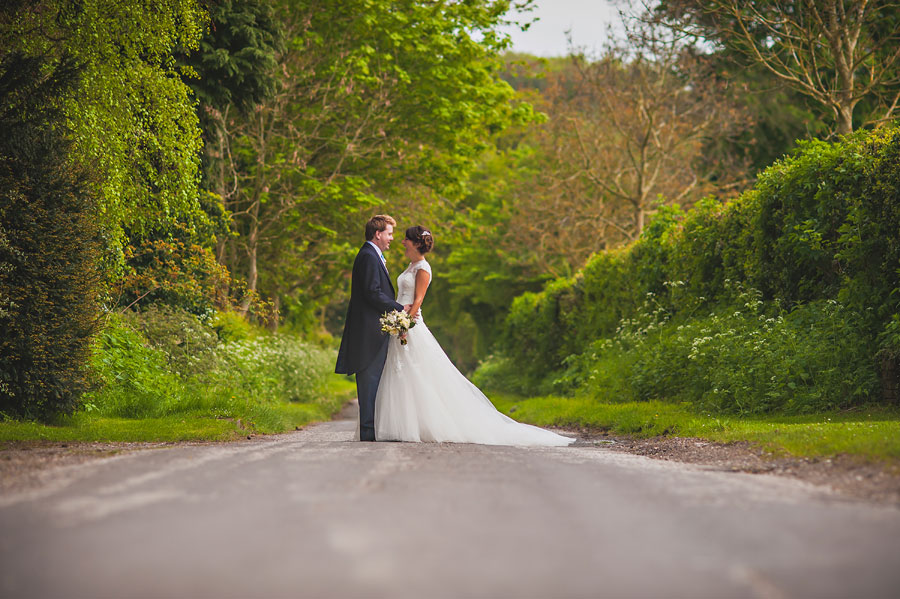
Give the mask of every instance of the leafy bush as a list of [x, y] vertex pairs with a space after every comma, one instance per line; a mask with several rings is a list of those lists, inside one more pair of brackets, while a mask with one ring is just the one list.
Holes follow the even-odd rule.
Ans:
[[99, 314], [97, 258], [101, 241], [95, 223], [95, 203], [87, 171], [74, 164], [70, 156], [71, 145], [60, 117], [52, 108], [57, 97], [75, 81], [77, 73], [63, 62], [47, 72], [44, 60], [6, 53], [0, 61], [0, 193], [0, 414], [42, 418], [73, 411], [88, 383], [86, 366], [91, 340], [96, 331]]
[[151, 308], [139, 314], [123, 316], [112, 314], [98, 339], [93, 358], [93, 365], [100, 384], [99, 389], [87, 395], [87, 408], [102, 415], [132, 418], [157, 417], [180, 413], [197, 412], [229, 418], [248, 417], [267, 418], [266, 406], [278, 402], [289, 402], [315, 404], [324, 398], [324, 389], [333, 361], [331, 352], [315, 347], [294, 336], [261, 334], [238, 341], [220, 341], [213, 328], [187, 312], [171, 309]]
[[125, 319], [115, 314], [110, 314], [98, 338], [94, 351], [92, 364], [99, 388], [85, 395], [86, 408], [104, 415], [131, 418], [163, 416], [186, 392], [184, 381], [177, 371], [170, 368], [168, 359], [165, 351], [151, 346], [140, 332], [128, 326]]
[[856, 175], [861, 189], [845, 196], [848, 207], [846, 219], [839, 225], [835, 257], [839, 265], [842, 281], [838, 299], [862, 312], [871, 310], [871, 319], [876, 327], [889, 323], [900, 311], [900, 193], [900, 128], [895, 128], [867, 137], [859, 137], [858, 149], [874, 155], [865, 172]]
[[225, 343], [218, 347], [215, 352], [216, 366], [208, 375], [199, 375], [196, 381], [205, 387], [205, 393], [212, 397], [234, 396], [257, 402], [288, 401], [304, 403], [315, 402], [321, 395], [321, 391], [332, 365], [332, 353], [301, 342], [296, 338], [284, 335], [270, 335], [247, 340]]
[[247, 340], [253, 338], [256, 334], [254, 326], [238, 313], [229, 310], [217, 312], [211, 320], [212, 326], [221, 341], [226, 342]]
[[184, 309], [201, 316], [208, 316], [223, 304], [232, 281], [228, 269], [218, 263], [212, 251], [195, 243], [191, 238], [192, 234], [182, 225], [177, 225], [178, 236], [164, 235], [160, 238], [148, 239], [125, 246], [126, 272], [116, 283], [119, 296], [119, 305], [123, 307], [142, 306], [155, 303]]
[[202, 371], [212, 366], [213, 351], [220, 341], [216, 331], [193, 314], [184, 310], [164, 305], [151, 304], [136, 312], [127, 312], [124, 316], [126, 322], [133, 328], [141, 332], [148, 345], [163, 352], [169, 369], [183, 375]]
[[[810, 141], [760, 175], [756, 187], [726, 205], [707, 197], [684, 216], [676, 209], [664, 209], [651, 221], [640, 239], [628, 247], [595, 255], [576, 276], [549, 282], [542, 291], [516, 297], [507, 317], [497, 359], [483, 364], [491, 378], [499, 380], [506, 357], [536, 388], [570, 392], [585, 384], [585, 372], [594, 377], [588, 387], [605, 395], [646, 399], [656, 396], [686, 398], [707, 409], [738, 412], [801, 411], [878, 400], [874, 377], [880, 368], [885, 399], [897, 396], [900, 347], [889, 331], [900, 308], [900, 127], [860, 133], [836, 143]], [[624, 333], [655, 313], [683, 327], [679, 336], [657, 321], [653, 341], [625, 348]], [[734, 307], [734, 289], [756, 289], [769, 315], [762, 320]], [[699, 343], [708, 350], [688, 358], [692, 342], [711, 337]], [[662, 313], [642, 304], [648, 293]]]
[[878, 378], [868, 350], [873, 340], [859, 334], [860, 316], [834, 300], [820, 300], [785, 311], [764, 304], [757, 290], [741, 290], [734, 302], [700, 318], [674, 319], [659, 303], [651, 301], [633, 319], [626, 319], [614, 337], [597, 342], [588, 355], [580, 360], [583, 389], [609, 401], [688, 401], [698, 408], [716, 413], [755, 414], [772, 412], [805, 413], [844, 408], [872, 401], [877, 396]]
[[507, 393], [515, 393], [521, 395], [532, 395], [540, 392], [535, 389], [541, 384], [541, 381], [524, 376], [522, 370], [512, 358], [490, 355], [478, 365], [477, 369], [472, 376], [472, 382], [481, 389], [485, 391], [495, 391]]
[[611, 333], [621, 318], [634, 312], [646, 293], [664, 290], [667, 245], [680, 213], [680, 209], [664, 207], [648, 226], [643, 236], [632, 246], [595, 255], [576, 276], [552, 281], [539, 293], [527, 293], [515, 299], [506, 320], [504, 337], [501, 344], [503, 353], [513, 359], [522, 373], [533, 379], [540, 379], [548, 373], [559, 370], [570, 356], [581, 353], [598, 336]]
[[514, 300], [505, 324], [505, 334], [503, 342], [510, 356], [525, 373], [543, 373], [557, 368], [566, 354], [565, 345], [571, 338], [571, 333], [562, 321], [560, 303], [574, 303], [564, 301], [568, 299], [575, 300], [573, 292], [573, 281], [569, 279], [557, 279], [551, 283], [540, 293], [525, 293]]

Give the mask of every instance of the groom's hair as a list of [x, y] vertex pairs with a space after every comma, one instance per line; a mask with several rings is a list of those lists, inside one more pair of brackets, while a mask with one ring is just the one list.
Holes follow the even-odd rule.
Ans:
[[366, 223], [365, 232], [366, 241], [371, 241], [374, 237], [376, 232], [386, 230], [387, 225], [396, 226], [396, 222], [390, 215], [375, 215]]

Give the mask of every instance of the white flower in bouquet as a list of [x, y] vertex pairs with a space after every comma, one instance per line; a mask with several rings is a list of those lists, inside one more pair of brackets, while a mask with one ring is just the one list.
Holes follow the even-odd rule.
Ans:
[[398, 336], [402, 345], [408, 344], [405, 336], [409, 329], [415, 326], [415, 322], [406, 311], [400, 311], [394, 310], [383, 315], [380, 320], [381, 330], [394, 336]]

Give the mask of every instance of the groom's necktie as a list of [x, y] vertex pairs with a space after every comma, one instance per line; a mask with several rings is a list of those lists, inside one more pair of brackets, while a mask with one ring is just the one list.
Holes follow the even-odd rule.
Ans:
[[379, 251], [379, 256], [381, 259], [386, 271], [389, 270], [387, 269], [386, 260], [382, 252]]

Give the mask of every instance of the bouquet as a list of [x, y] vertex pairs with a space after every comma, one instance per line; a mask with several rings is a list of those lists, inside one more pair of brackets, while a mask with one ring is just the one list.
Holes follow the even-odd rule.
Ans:
[[407, 345], [407, 340], [405, 337], [409, 329], [415, 326], [415, 322], [406, 311], [399, 311], [396, 310], [386, 313], [380, 318], [381, 330], [394, 336], [399, 336], [401, 345]]

